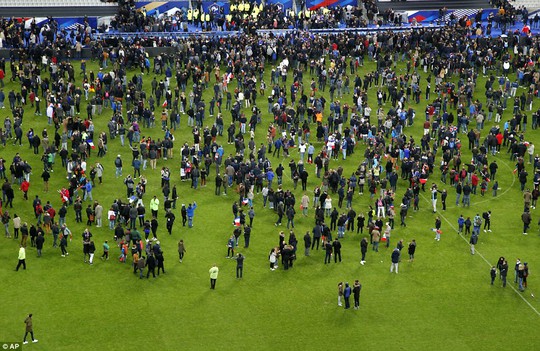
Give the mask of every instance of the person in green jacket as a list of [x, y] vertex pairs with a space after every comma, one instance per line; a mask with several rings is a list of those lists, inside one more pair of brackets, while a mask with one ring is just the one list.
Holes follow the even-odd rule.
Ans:
[[102, 260], [106, 259], [107, 261], [109, 258], [109, 251], [110, 247], [107, 240], [103, 244], [103, 255], [101, 257]]

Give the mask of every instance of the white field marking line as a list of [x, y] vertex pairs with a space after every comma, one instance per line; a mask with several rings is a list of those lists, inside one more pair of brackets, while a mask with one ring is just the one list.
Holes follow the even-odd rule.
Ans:
[[[540, 313], [530, 302], [525, 299], [523, 295], [510, 284], [508, 284], [510, 287], [540, 318]], [[454, 224], [447, 219], [441, 212], [437, 211], [437, 214], [441, 217], [457, 232], [457, 229]], [[475, 249], [475, 254], [478, 254], [490, 268], [492, 265], [479, 251]], [[465, 238], [463, 234], [459, 233], [457, 234], [469, 245], [469, 241]], [[431, 205], [431, 201], [425, 196], [421, 193], [422, 198]], [[513, 180], [512, 185], [514, 184], [515, 180], [515, 175], [513, 175]], [[504, 161], [502, 162], [506, 165]]]

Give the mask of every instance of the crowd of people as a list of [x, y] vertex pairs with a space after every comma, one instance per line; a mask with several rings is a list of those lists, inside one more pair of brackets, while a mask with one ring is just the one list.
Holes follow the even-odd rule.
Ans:
[[[497, 161], [505, 150], [515, 167], [522, 191], [533, 186], [523, 211], [524, 235], [532, 221], [530, 212], [539, 196], [540, 159], [527, 135], [539, 126], [540, 110], [532, 110], [540, 91], [539, 57], [540, 39], [530, 32], [509, 32], [506, 37], [472, 36], [473, 28], [461, 24], [440, 30], [418, 29], [399, 33], [390, 31], [373, 34], [344, 33], [319, 37], [303, 32], [281, 36], [250, 34], [227, 38], [190, 38], [175, 41], [176, 52], [150, 57], [140, 42], [119, 42], [116, 47], [98, 39], [93, 43], [100, 70], [87, 70], [85, 61], [74, 61], [63, 36], [45, 34], [40, 42], [17, 43], [17, 30], [10, 40], [14, 48], [9, 61], [0, 60], [0, 86], [10, 67], [12, 88], [6, 95], [0, 88], [0, 106], [9, 107], [0, 135], [2, 144], [25, 145], [41, 156], [42, 166], [28, 164], [22, 151], [0, 160], [0, 177], [4, 178], [2, 220], [8, 237], [21, 233], [20, 264], [29, 234], [31, 245], [41, 251], [46, 234], [51, 233], [65, 258], [72, 233], [64, 222], [71, 208], [77, 222], [87, 225], [82, 235], [84, 260], [92, 265], [96, 248], [90, 228], [108, 221], [122, 262], [132, 262], [134, 274], [148, 268], [147, 277], [163, 270], [163, 251], [157, 236], [162, 207], [168, 233], [172, 235], [178, 193], [168, 166], [180, 159], [183, 177], [195, 189], [213, 179], [216, 196], [235, 188], [234, 230], [227, 242], [228, 256], [243, 264], [234, 251], [243, 233], [247, 249], [254, 219], [253, 200], [257, 194], [263, 196], [263, 208], [275, 211], [277, 228], [285, 216], [290, 238], [280, 231], [278, 245], [269, 252], [270, 269], [275, 270], [279, 260], [286, 271], [293, 267], [299, 242], [294, 232], [296, 211], [300, 202], [303, 217], [313, 216], [313, 228], [303, 237], [306, 257], [322, 243], [326, 263], [341, 261], [341, 240], [347, 232], [360, 232], [365, 238], [361, 241], [362, 265], [370, 243], [376, 256], [382, 241], [389, 247], [396, 213], [405, 227], [408, 211], [419, 211], [426, 183], [436, 183], [451, 190], [427, 189], [435, 213], [438, 196], [446, 198], [449, 192], [455, 193], [455, 204], [467, 212], [477, 197], [490, 190], [497, 196]], [[51, 200], [33, 199], [34, 221], [10, 215], [17, 186], [27, 195], [34, 169], [38, 169], [46, 190], [52, 172], [66, 173], [66, 186], [59, 191], [62, 206], [56, 211]], [[105, 205], [96, 200], [105, 167], [111, 166], [126, 186], [127, 196]], [[147, 204], [152, 216], [146, 216], [146, 178], [140, 174], [160, 163], [163, 205], [156, 194]], [[41, 133], [22, 125], [29, 104], [39, 117], [43, 105], [48, 125]], [[107, 146], [113, 142], [130, 147], [131, 161], [120, 154], [112, 162]], [[182, 222], [192, 228], [196, 202], [181, 206]], [[391, 271], [397, 272], [404, 241], [399, 240], [391, 256]], [[338, 163], [362, 152], [358, 168], [347, 172]], [[193, 141], [180, 144], [174, 139], [178, 128], [190, 128]], [[96, 130], [94, 120], [108, 116], [107, 130]], [[407, 135], [410, 127], [422, 123], [422, 136]], [[417, 243], [413, 239], [408, 245], [409, 259], [413, 259]], [[160, 139], [147, 136], [154, 127], [162, 130]], [[83, 29], [74, 41], [92, 40]], [[358, 211], [365, 191], [369, 209]], [[103, 243], [103, 260], [109, 258], [109, 241]], [[178, 242], [179, 261], [183, 259], [186, 244]], [[415, 110], [422, 99], [429, 102], [424, 112]], [[280, 162], [280, 152], [288, 159], [289, 173]], [[440, 219], [434, 227], [438, 241], [442, 232]], [[375, 70], [363, 69], [365, 62], [375, 62]], [[298, 180], [302, 187], [302, 199], [296, 200]], [[316, 177], [318, 185], [313, 190], [306, 187]], [[246, 218], [239, 204], [250, 205]], [[486, 77], [484, 87], [477, 84], [480, 74]], [[284, 177], [292, 179], [292, 189], [285, 186]], [[134, 175], [122, 176], [128, 166]], [[152, 90], [141, 89], [149, 81]], [[268, 106], [260, 105], [262, 95]]]

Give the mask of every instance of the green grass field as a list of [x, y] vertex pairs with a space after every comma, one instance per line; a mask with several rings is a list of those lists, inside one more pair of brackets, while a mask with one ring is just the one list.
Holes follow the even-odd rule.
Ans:
[[[59, 248], [52, 248], [52, 238], [47, 235], [43, 257], [38, 259], [34, 247], [27, 250], [27, 271], [13, 272], [17, 262], [18, 242], [4, 238], [0, 253], [3, 307], [0, 322], [0, 341], [22, 341], [25, 317], [29, 313], [34, 313], [34, 330], [39, 343], [27, 345], [24, 349], [47, 350], [113, 350], [121, 348], [152, 350], [271, 350], [316, 350], [360, 347], [369, 350], [535, 350], [540, 342], [536, 329], [540, 324], [540, 304], [530, 293], [539, 293], [536, 275], [540, 262], [537, 252], [539, 240], [536, 214], [533, 209], [533, 225], [527, 237], [521, 234], [522, 195], [506, 150], [495, 156], [499, 165], [498, 179], [501, 189], [497, 197], [472, 195], [470, 209], [454, 207], [455, 193], [449, 185], [439, 184], [439, 170], [430, 179], [449, 190], [447, 211], [431, 212], [429, 193], [421, 193], [420, 212], [409, 211], [408, 227], [394, 229], [391, 248], [381, 247], [378, 253], [368, 250], [366, 266], [360, 265], [360, 235], [347, 232], [343, 242], [343, 263], [323, 265], [324, 254], [321, 249], [304, 258], [302, 235], [313, 227], [313, 208], [306, 219], [297, 213], [295, 232], [301, 244], [293, 270], [268, 270], [268, 251], [278, 243], [279, 228], [274, 227], [276, 216], [273, 211], [263, 208], [261, 194], [254, 197], [256, 215], [249, 249], [239, 249], [246, 257], [243, 280], [235, 279], [235, 261], [226, 259], [226, 243], [233, 230], [231, 204], [238, 196], [231, 190], [228, 196], [214, 196], [213, 171], [207, 187], [194, 190], [179, 178], [179, 146], [184, 140], [193, 143], [184, 114], [180, 128], [175, 134], [175, 159], [158, 160], [158, 169], [142, 172], [149, 180], [145, 205], [154, 193], [161, 197], [159, 168], [166, 165], [174, 172], [170, 185], [177, 184], [180, 198], [178, 204], [198, 201], [193, 228], [182, 227], [179, 210], [172, 237], [166, 233], [162, 210], [158, 233], [164, 250], [166, 274], [157, 279], [141, 280], [134, 276], [130, 264], [118, 263], [119, 248], [112, 247], [110, 261], [100, 261], [102, 242], [113, 238], [106, 226], [92, 229], [97, 248], [95, 265], [83, 264], [81, 236], [84, 226], [75, 223], [73, 209], [69, 209], [67, 222], [75, 236], [68, 248], [70, 256], [62, 259]], [[24, 145], [2, 147], [1, 156], [10, 162], [15, 152], [20, 152], [34, 167], [29, 195], [31, 200], [36, 194], [60, 208], [60, 198], [56, 191], [66, 183], [65, 172], [57, 160], [48, 193], [42, 192], [41, 163], [28, 148], [27, 139]], [[115, 198], [125, 198], [125, 186], [114, 175], [114, 159], [118, 153], [131, 161], [131, 151], [117, 140], [109, 140], [109, 152], [100, 162], [105, 165], [104, 183], [95, 187], [93, 195], [107, 209]], [[492, 233], [481, 233], [475, 256], [470, 254], [468, 240], [455, 233], [459, 214], [472, 217], [487, 210], [492, 210]], [[337, 282], [352, 282], [359, 278], [363, 286], [360, 310], [345, 310], [337, 306]], [[405, 249], [399, 275], [389, 273], [391, 250], [400, 238], [407, 242], [415, 238], [418, 244], [415, 263], [407, 262]], [[494, 287], [489, 284], [489, 268], [501, 255], [509, 261], [508, 287], [502, 289], [498, 276]], [[513, 284], [513, 266], [517, 257], [530, 265], [529, 287], [523, 294]], [[358, 144], [354, 155], [345, 161], [331, 161], [330, 168], [342, 166], [349, 176], [363, 160], [364, 145]], [[13, 210], [29, 223], [34, 220], [30, 202], [25, 202], [17, 191]], [[27, 106], [22, 130], [32, 127], [39, 133], [46, 125], [46, 117], [36, 117]], [[263, 125], [256, 130], [257, 145], [265, 140], [266, 126], [271, 117], [266, 112], [266, 96], [260, 96], [258, 103], [263, 112]], [[416, 108], [417, 121], [405, 133], [420, 138], [425, 106], [424, 100]], [[208, 270], [214, 262], [221, 268], [216, 290], [210, 291]], [[355, 195], [353, 206], [358, 211], [366, 212], [370, 203], [367, 190], [363, 196]], [[444, 231], [440, 242], [434, 241], [432, 229], [436, 214], [442, 217]], [[103, 114], [94, 118], [97, 132], [105, 129], [112, 112], [106, 108]], [[176, 244], [181, 237], [185, 240], [187, 252], [183, 263], [178, 262]], [[313, 165], [308, 165], [310, 191], [319, 184]], [[154, 138], [163, 137], [160, 127], [141, 132]], [[526, 138], [540, 146], [540, 136], [528, 129]], [[408, 183], [399, 180], [396, 200], [401, 198]], [[219, 139], [227, 154], [234, 151], [224, 136]], [[374, 69], [374, 63], [367, 63], [361, 74]], [[284, 176], [284, 188], [292, 188], [292, 181]], [[145, 87], [150, 91], [150, 76], [144, 75]], [[376, 100], [373, 87], [369, 92], [371, 105]], [[464, 141], [464, 161], [471, 158]], [[95, 150], [88, 164], [98, 161]], [[270, 157], [274, 167], [283, 160]], [[8, 83], [4, 91], [18, 87], [13, 83]], [[505, 111], [504, 121], [512, 115], [510, 108]], [[0, 114], [2, 120], [9, 114], [6, 108]], [[295, 193], [298, 201], [302, 194], [299, 186]], [[485, 101], [480, 88], [475, 96]], [[230, 113], [225, 113], [225, 124], [230, 123]], [[295, 148], [290, 154], [298, 161], [298, 154]], [[484, 86], [484, 78], [479, 77], [478, 87]], [[535, 99], [534, 110], [540, 108], [540, 101]], [[132, 169], [125, 164], [124, 177]], [[87, 69], [99, 69], [94, 62]], [[481, 136], [490, 130], [488, 122]]]

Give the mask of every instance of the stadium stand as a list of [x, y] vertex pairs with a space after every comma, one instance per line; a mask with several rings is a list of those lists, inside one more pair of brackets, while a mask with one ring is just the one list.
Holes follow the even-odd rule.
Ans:
[[[23, 1], [17, 2], [17, 7], [28, 7], [26, 8], [35, 7], [89, 7], [96, 6], [94, 7], [103, 6], [117, 6], [117, 3], [113, 2], [106, 2], [99, 0], [25, 0]], [[13, 7], [15, 1], [11, 0], [0, 0], [0, 8], [9, 7]]]

